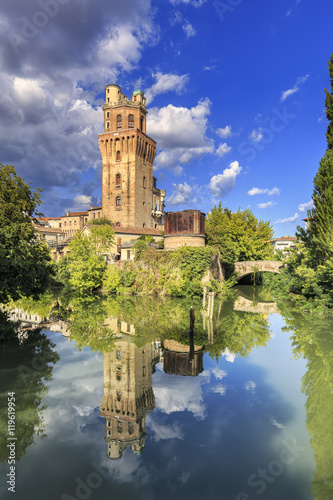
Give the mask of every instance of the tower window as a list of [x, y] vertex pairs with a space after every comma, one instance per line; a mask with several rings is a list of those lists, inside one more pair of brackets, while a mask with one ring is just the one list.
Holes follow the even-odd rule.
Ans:
[[118, 367], [116, 371], [116, 378], [119, 382], [121, 379], [121, 374], [122, 376], [121, 371], [121, 367]]
[[107, 98], [107, 102], [110, 102], [110, 100], [111, 99]]
[[134, 128], [134, 118], [133, 114], [130, 114], [128, 118], [128, 128]]
[[121, 400], [121, 391], [117, 391], [117, 401], [120, 402]]
[[117, 427], [118, 433], [122, 433], [122, 422], [118, 420], [117, 425]]
[[147, 186], [146, 177], [143, 177], [143, 187], [146, 188]]
[[116, 154], [116, 161], [120, 161], [121, 160], [121, 156], [120, 151], [117, 151]]
[[141, 116], [140, 121], [140, 130], [143, 131], [144, 119], [145, 118]]
[[117, 130], [120, 130], [122, 127], [122, 118], [120, 114], [118, 114], [117, 117]]
[[118, 196], [116, 198], [116, 206], [121, 206], [121, 198], [122, 197]]
[[110, 116], [110, 112], [107, 112], [107, 118], [111, 117]]
[[116, 176], [116, 186], [119, 187], [120, 187], [121, 183], [121, 175], [118, 173]]
[[134, 424], [133, 422], [129, 422], [128, 425], [128, 430], [129, 434], [133, 434], [134, 432]]
[[109, 87], [107, 90], [107, 93], [109, 93]]
[[110, 122], [107, 122], [106, 124], [106, 128], [109, 129], [110, 127]]

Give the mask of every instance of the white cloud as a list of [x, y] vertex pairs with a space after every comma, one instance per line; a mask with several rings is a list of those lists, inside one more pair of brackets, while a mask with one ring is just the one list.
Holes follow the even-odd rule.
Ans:
[[197, 8], [204, 4], [207, 1], [205, 0], [170, 0], [170, 2], [174, 5], [184, 4], [191, 5]]
[[281, 97], [280, 99], [282, 102], [286, 100], [287, 98], [295, 93], [300, 90], [301, 85], [306, 82], [307, 78], [308, 80], [309, 75], [304, 76], [306, 77], [299, 77], [296, 82], [294, 86], [292, 88], [285, 91], [281, 93]]
[[224, 155], [232, 151], [232, 147], [227, 145], [227, 143], [221, 143], [216, 151], [216, 154], [220, 157], [222, 158]]
[[262, 209], [270, 208], [271, 207], [277, 204], [276, 202], [268, 201], [270, 202], [263, 203], [259, 203], [257, 206]]
[[261, 188], [253, 187], [252, 189], [248, 191], [248, 194], [251, 196], [255, 195], [266, 194], [269, 196], [279, 195], [280, 193], [279, 188], [275, 187], [271, 189], [266, 188], [262, 189]]
[[312, 198], [309, 202], [301, 204], [299, 204], [298, 209], [301, 212], [305, 212], [305, 211], [313, 208], [314, 206], [314, 205]]
[[184, 435], [183, 431], [180, 426], [176, 421], [170, 425], [164, 425], [163, 423], [156, 421], [153, 414], [149, 414], [146, 419], [146, 428], [149, 427], [152, 433], [151, 437], [155, 442], [162, 440], [173, 439], [177, 439], [184, 440]]
[[222, 138], [227, 138], [231, 136], [232, 134], [232, 127], [229, 125], [228, 125], [223, 128], [221, 128], [217, 129], [216, 133]]
[[236, 355], [235, 354], [230, 352], [228, 348], [226, 348], [224, 352], [222, 354], [223, 357], [225, 357], [227, 361], [233, 363], [235, 361], [236, 357]]
[[262, 128], [262, 127], [259, 127], [256, 131], [255, 129], [251, 132], [250, 137], [253, 141], [260, 143], [259, 142], [263, 139]]
[[182, 27], [186, 35], [186, 38], [191, 38], [189, 37], [195, 36], [196, 32], [196, 31], [193, 27], [189, 21], [186, 21], [186, 25], [185, 23]]
[[229, 167], [223, 170], [224, 173], [213, 176], [210, 180], [209, 187], [213, 196], [221, 198], [227, 195], [232, 189], [236, 183], [236, 177], [241, 173], [242, 168], [237, 161], [233, 161], [235, 162], [230, 163]]
[[298, 213], [295, 213], [294, 216], [286, 218], [280, 219], [273, 223], [275, 224], [283, 224], [296, 222], [299, 216]]
[[155, 407], [167, 414], [186, 410], [192, 413], [198, 419], [203, 420], [206, 416], [206, 408], [203, 400], [202, 385], [208, 382], [210, 373], [203, 372], [197, 377], [184, 377], [170, 376], [169, 375], [167, 385], [165, 381], [165, 374], [161, 373], [155, 374], [154, 381]]
[[262, 194], [266, 194], [268, 193], [268, 189], [267, 188], [263, 189], [257, 188], [255, 187], [248, 191], [248, 193], [250, 196]]
[[212, 388], [212, 392], [217, 393], [223, 396], [224, 394], [225, 396], [226, 391], [226, 387], [221, 384], [218, 385]]
[[246, 391], [253, 392], [255, 391], [256, 385], [254, 381], [249, 381], [245, 383], [245, 387], [244, 385]]
[[219, 367], [215, 367], [215, 368], [211, 370], [214, 375], [217, 379], [222, 380], [222, 378], [226, 377], [227, 376], [227, 372], [224, 372], [226, 371], [220, 369]]
[[188, 75], [178, 75], [171, 73], [165, 74], [158, 72], [152, 75], [156, 81], [152, 86], [145, 91], [145, 95], [147, 100], [147, 104], [151, 103], [157, 95], [169, 92], [174, 91], [179, 94], [183, 91], [185, 87], [188, 82]]
[[161, 108], [150, 108], [147, 123], [147, 133], [155, 139], [161, 151], [158, 154], [155, 161], [156, 168], [172, 167], [176, 166], [180, 162], [185, 164], [207, 153], [213, 154], [215, 150], [213, 141], [206, 136], [207, 122], [207, 117], [210, 112], [211, 103], [208, 99], [204, 99], [195, 106], [191, 108], [177, 107], [170, 104]]
[[272, 189], [268, 191], [268, 195], [271, 196], [276, 195], [280, 195], [280, 191], [279, 188], [275, 187], [273, 188]]
[[173, 168], [173, 172], [175, 176], [180, 176], [183, 172], [183, 167], [178, 165], [179, 166], [177, 166]]
[[184, 204], [190, 201], [191, 198], [193, 193], [192, 191], [192, 187], [190, 186], [185, 182], [184, 184], [173, 184], [174, 191], [170, 197], [167, 197], [166, 202], [171, 205], [175, 205]]

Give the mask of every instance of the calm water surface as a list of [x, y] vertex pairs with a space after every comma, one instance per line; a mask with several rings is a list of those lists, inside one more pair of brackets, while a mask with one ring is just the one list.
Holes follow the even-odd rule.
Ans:
[[[305, 315], [271, 303], [265, 293], [243, 287], [238, 298], [228, 303], [216, 302], [212, 321], [201, 313], [201, 300], [113, 299], [89, 301], [78, 299], [53, 303], [48, 326], [33, 333], [21, 344], [3, 345], [1, 349], [1, 498], [21, 500], [125, 499], [140, 500], [182, 499], [237, 500], [328, 500], [333, 498], [333, 430], [333, 362], [332, 319]], [[6, 401], [8, 392], [15, 392], [16, 406], [16, 480], [15, 495], [7, 490], [9, 448]], [[189, 308], [192, 303], [196, 314], [194, 344], [191, 349], [189, 331]], [[33, 306], [30, 302], [28, 313], [34, 321]]]

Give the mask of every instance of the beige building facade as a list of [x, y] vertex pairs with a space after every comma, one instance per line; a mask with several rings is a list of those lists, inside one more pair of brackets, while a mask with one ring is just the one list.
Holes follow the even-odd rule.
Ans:
[[156, 153], [156, 142], [146, 134], [146, 119], [147, 113], [145, 96], [142, 91], [134, 91], [130, 100], [122, 93], [120, 87], [114, 84], [106, 85], [106, 100], [103, 107], [104, 115], [104, 133], [99, 135], [99, 145], [102, 157], [103, 170], [102, 175], [102, 208], [103, 216], [108, 218], [118, 227], [151, 228], [163, 230], [164, 226], [164, 205], [165, 191], [157, 189], [156, 180], [153, 176], [153, 164]]

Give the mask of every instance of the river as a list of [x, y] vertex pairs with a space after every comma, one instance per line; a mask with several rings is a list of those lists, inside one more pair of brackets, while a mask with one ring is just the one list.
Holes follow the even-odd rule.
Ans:
[[[259, 287], [238, 287], [237, 296], [227, 301], [215, 300], [213, 318], [203, 310], [200, 299], [172, 299], [132, 297], [92, 297], [50, 296], [39, 303], [27, 300], [11, 311], [11, 319], [22, 321], [20, 340], [0, 343], [1, 430], [0, 453], [1, 482], [0, 489], [1, 499], [32, 500], [84, 500], [88, 499], [175, 500], [328, 500], [333, 498], [333, 316], [314, 316], [292, 309], [285, 303], [275, 304], [268, 293]], [[190, 335], [190, 306], [195, 312], [194, 337]]]

